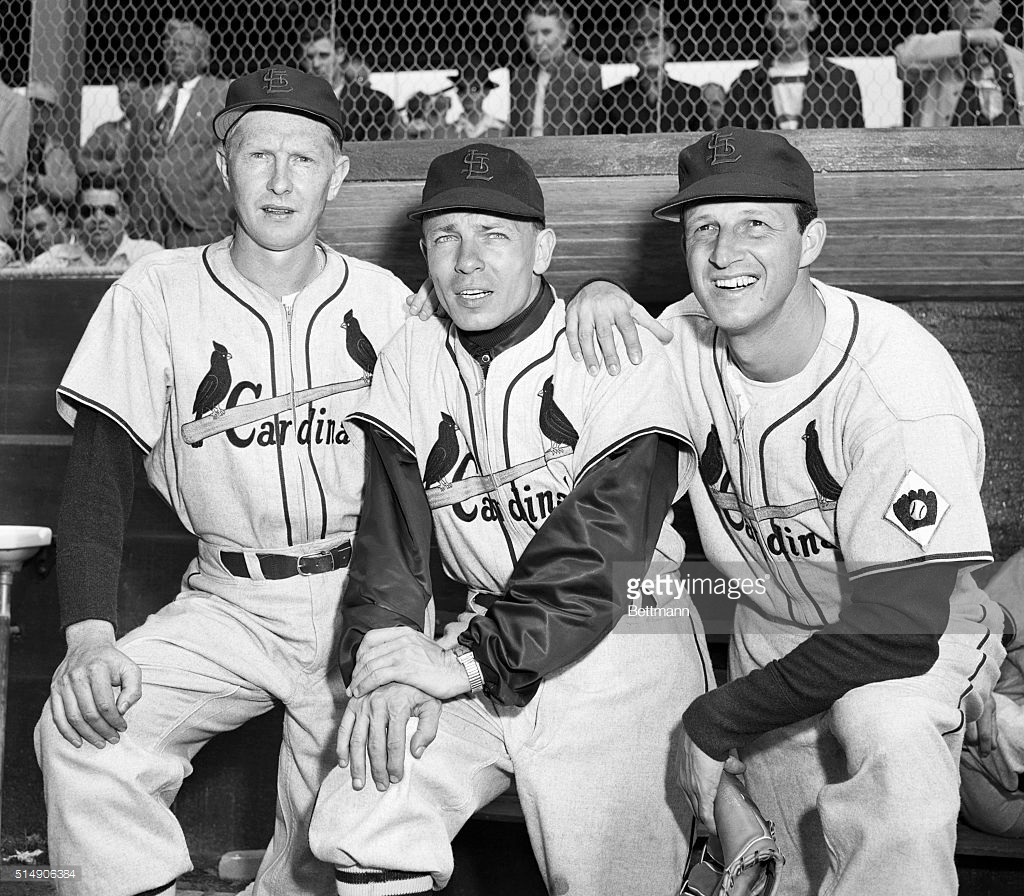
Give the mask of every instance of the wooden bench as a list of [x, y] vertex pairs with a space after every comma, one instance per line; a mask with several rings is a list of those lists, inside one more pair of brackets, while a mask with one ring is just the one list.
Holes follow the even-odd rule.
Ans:
[[[1024, 128], [797, 132], [789, 135], [817, 171], [819, 204], [831, 234], [815, 274], [828, 282], [902, 304], [949, 348], [972, 390], [987, 433], [987, 472], [983, 498], [997, 557], [1004, 558], [1024, 543], [1024, 278]], [[688, 291], [675, 227], [652, 220], [649, 209], [675, 191], [676, 155], [694, 135], [505, 140], [533, 163], [544, 186], [551, 224], [560, 237], [551, 279], [563, 294], [582, 279], [602, 272], [622, 279], [651, 309], [659, 309]], [[54, 412], [53, 391], [109, 279], [23, 276], [0, 270], [0, 378], [0, 523], [55, 524], [71, 432]], [[350, 253], [393, 269], [412, 287], [424, 275], [416, 228], [404, 216], [417, 201], [429, 159], [457, 143], [415, 142], [351, 145], [352, 174], [325, 214], [320, 236]], [[254, 794], [250, 762], [259, 754], [260, 779], [273, 776], [274, 723], [266, 720], [210, 745], [177, 802], [194, 851], [212, 853], [265, 840], [272, 824], [273, 792]], [[193, 541], [151, 489], [139, 489], [127, 541], [119, 597], [122, 627], [133, 628], [170, 596], [193, 549]], [[46, 694], [46, 684], [64, 649], [57, 627], [55, 583], [51, 576], [26, 600], [15, 582], [14, 619], [24, 634], [12, 652], [12, 679], [24, 681], [22, 712], [36, 714]], [[28, 740], [8, 755], [25, 757], [24, 767], [8, 768], [4, 778], [39, 793], [39, 781]], [[3, 818], [22, 829], [39, 829], [40, 799], [5, 805]], [[19, 738], [30, 738], [32, 717], [13, 721]], [[501, 818], [505, 802], [481, 812]]]

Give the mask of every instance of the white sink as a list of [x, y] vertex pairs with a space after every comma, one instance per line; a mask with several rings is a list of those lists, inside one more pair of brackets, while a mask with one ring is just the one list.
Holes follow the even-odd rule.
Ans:
[[47, 527], [20, 525], [0, 525], [0, 565], [20, 563], [34, 555], [40, 548], [50, 544], [52, 539], [52, 530]]

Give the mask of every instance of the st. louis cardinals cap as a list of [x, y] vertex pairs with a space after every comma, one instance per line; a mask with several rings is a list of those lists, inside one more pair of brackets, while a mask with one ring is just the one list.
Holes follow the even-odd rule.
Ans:
[[421, 204], [408, 214], [409, 219], [418, 220], [428, 214], [458, 210], [490, 212], [501, 216], [537, 220], [543, 225], [545, 221], [544, 196], [532, 167], [514, 151], [484, 143], [476, 143], [436, 157], [430, 164], [423, 190]]
[[735, 128], [722, 128], [688, 146], [680, 152], [678, 164], [679, 192], [666, 203], [653, 210], [654, 217], [664, 220], [678, 222], [685, 206], [704, 201], [724, 199], [753, 199], [815, 203], [813, 171], [804, 156], [784, 138], [773, 133]]
[[216, 136], [223, 141], [230, 130], [246, 112], [258, 109], [267, 109], [298, 114], [323, 122], [334, 132], [341, 143], [344, 139], [345, 124], [341, 114], [340, 104], [329, 83], [324, 79], [287, 66], [277, 65], [241, 76], [229, 85], [224, 109], [215, 116], [213, 126]]

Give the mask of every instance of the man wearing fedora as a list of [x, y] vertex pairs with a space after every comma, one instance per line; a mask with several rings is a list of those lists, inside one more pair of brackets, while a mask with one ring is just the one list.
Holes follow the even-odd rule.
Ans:
[[[59, 521], [58, 586], [68, 648], [35, 733], [48, 811], [50, 861], [57, 866], [78, 866], [76, 877], [58, 882], [60, 893], [111, 896], [174, 893], [176, 878], [191, 867], [184, 836], [170, 807], [195, 755], [211, 738], [281, 704], [285, 712], [274, 836], [254, 885], [254, 894], [331, 894], [333, 872], [309, 853], [307, 830], [316, 790], [336, 760], [335, 737], [346, 695], [336, 663], [340, 602], [362, 499], [364, 452], [362, 433], [343, 422], [365, 397], [377, 351], [404, 322], [407, 287], [385, 270], [333, 250], [316, 239], [319, 218], [347, 175], [349, 160], [342, 152], [344, 122], [328, 81], [284, 66], [272, 66], [234, 80], [213, 126], [219, 143], [219, 167], [237, 218], [234, 235], [204, 247], [159, 251], [138, 261], [106, 292], [58, 388], [58, 410], [75, 430]], [[118, 569], [137, 471], [144, 474], [199, 542], [176, 599], [117, 641]]]
[[[309, 837], [314, 853], [337, 866], [338, 894], [350, 896], [426, 893], [445, 886], [452, 872], [451, 839], [467, 819], [515, 781], [538, 863], [550, 892], [611, 896], [626, 893], [674, 896], [682, 878], [692, 821], [677, 784], [664, 782], [673, 730], [683, 709], [708, 687], [710, 676], [702, 629], [689, 600], [673, 587], [684, 546], [671, 525], [670, 505], [694, 473], [695, 453], [673, 395], [677, 388], [664, 349], [645, 337], [651, 369], [592, 379], [571, 359], [564, 336], [564, 309], [544, 277], [553, 256], [556, 234], [545, 225], [544, 195], [530, 166], [512, 150], [477, 142], [433, 159], [419, 205], [408, 216], [422, 225], [421, 248], [447, 320], [411, 321], [382, 352], [368, 403], [350, 419], [365, 431], [369, 449], [367, 489], [344, 606], [342, 664], [350, 696], [339, 734], [340, 763], [322, 787]], [[447, 569], [470, 590], [467, 610], [437, 643], [421, 626], [432, 588], [425, 563], [433, 529]], [[443, 701], [437, 738], [425, 753], [414, 734], [406, 762], [406, 722], [425, 699]]]
[[[826, 224], [818, 217], [812, 168], [802, 154], [780, 135], [727, 127], [688, 145], [679, 155], [679, 193], [653, 212], [678, 226], [694, 294], [668, 308], [659, 320], [684, 386], [675, 397], [701, 450], [700, 477], [689, 492], [705, 553], [726, 575], [760, 577], [768, 586], [743, 598], [736, 607], [727, 684], [695, 700], [684, 714], [680, 742], [680, 778], [698, 815], [709, 825], [723, 761], [738, 752], [750, 794], [774, 825], [786, 862], [779, 894], [954, 894], [959, 755], [966, 728], [979, 718], [1002, 662], [1003, 613], [967, 573], [992, 559], [980, 492], [985, 461], [981, 424], [963, 379], [943, 346], [902, 310], [870, 297], [831, 287], [810, 275], [826, 239]], [[611, 317], [640, 313], [625, 296], [574, 299], [567, 322], [574, 354], [596, 368], [592, 321], [613, 329]], [[618, 368], [611, 346], [604, 342], [604, 360]]]

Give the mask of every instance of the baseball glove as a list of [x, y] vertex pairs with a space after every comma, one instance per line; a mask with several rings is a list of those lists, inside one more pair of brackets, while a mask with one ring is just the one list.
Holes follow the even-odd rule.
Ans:
[[778, 872], [785, 860], [774, 840], [774, 825], [765, 819], [748, 794], [739, 777], [723, 771], [714, 805], [714, 814], [718, 835], [709, 837], [697, 859], [684, 879], [679, 896], [773, 896], [778, 886]]

